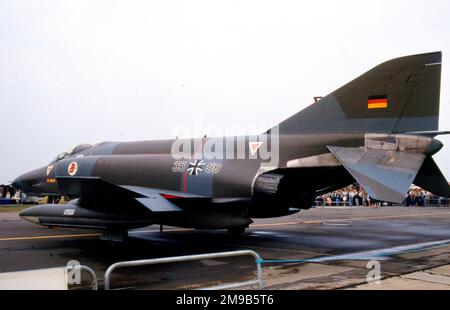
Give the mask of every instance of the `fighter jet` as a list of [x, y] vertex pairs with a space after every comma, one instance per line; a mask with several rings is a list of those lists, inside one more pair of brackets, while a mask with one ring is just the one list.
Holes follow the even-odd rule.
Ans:
[[105, 240], [124, 240], [129, 229], [156, 224], [202, 229], [227, 229], [233, 236], [242, 234], [254, 218], [261, 218], [285, 216], [312, 207], [317, 196], [358, 182], [373, 199], [401, 204], [412, 183], [440, 196], [450, 197], [450, 187], [432, 157], [444, 146], [435, 136], [450, 133], [438, 130], [441, 65], [441, 51], [392, 59], [377, 66], [263, 133], [252, 136], [220, 137], [131, 142], [105, 142], [94, 145], [82, 144], [70, 151], [62, 153], [48, 165], [20, 176], [14, 180], [13, 185], [29, 194], [62, 195], [72, 199], [69, 203], [40, 205], [24, 210], [20, 215], [25, 220], [48, 227], [67, 227], [100, 229]]

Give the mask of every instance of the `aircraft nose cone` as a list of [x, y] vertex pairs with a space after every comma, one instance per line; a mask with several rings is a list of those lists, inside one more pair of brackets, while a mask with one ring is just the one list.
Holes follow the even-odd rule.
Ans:
[[18, 177], [13, 180], [12, 185], [13, 187], [20, 190], [25, 193], [30, 191], [31, 189], [31, 184], [30, 180], [27, 180], [26, 175], [27, 174], [25, 174]]
[[13, 187], [19, 189], [23, 192], [27, 194], [28, 193], [39, 192], [41, 184], [44, 184], [47, 177], [46, 171], [46, 167], [42, 167], [31, 171], [21, 175], [14, 179], [12, 183]]

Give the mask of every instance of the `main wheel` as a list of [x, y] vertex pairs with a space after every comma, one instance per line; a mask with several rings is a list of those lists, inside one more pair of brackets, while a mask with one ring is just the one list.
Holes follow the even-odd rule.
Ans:
[[236, 236], [241, 236], [245, 231], [246, 227], [244, 226], [238, 226], [236, 227], [231, 227], [227, 228], [227, 231], [233, 236], [238, 237]]

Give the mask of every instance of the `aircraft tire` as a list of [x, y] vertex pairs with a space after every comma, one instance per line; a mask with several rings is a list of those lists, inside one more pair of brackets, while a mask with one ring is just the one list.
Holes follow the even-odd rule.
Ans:
[[246, 229], [246, 227], [244, 226], [238, 226], [236, 227], [228, 227], [227, 230], [232, 236], [237, 237], [243, 235]]

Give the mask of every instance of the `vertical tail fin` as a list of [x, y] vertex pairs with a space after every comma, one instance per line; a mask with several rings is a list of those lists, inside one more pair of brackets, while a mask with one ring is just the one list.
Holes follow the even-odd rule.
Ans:
[[414, 131], [432, 131], [438, 129], [441, 66], [442, 52], [429, 53], [403, 57], [391, 60], [379, 65], [328, 95], [316, 103], [299, 112], [281, 123], [279, 127], [279, 134], [315, 133], [320, 132], [377, 132], [396, 133]]

